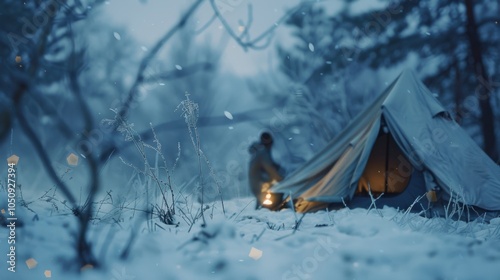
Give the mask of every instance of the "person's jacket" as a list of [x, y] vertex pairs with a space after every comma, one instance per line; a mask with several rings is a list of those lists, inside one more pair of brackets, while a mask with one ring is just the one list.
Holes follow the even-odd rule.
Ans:
[[263, 185], [270, 187], [272, 182], [277, 182], [282, 180], [282, 177], [279, 172], [280, 167], [272, 159], [271, 154], [271, 150], [267, 148], [263, 145], [259, 143], [255, 143], [250, 146], [249, 151], [251, 155], [251, 158], [249, 166], [249, 182], [251, 190], [255, 197], [260, 199]]

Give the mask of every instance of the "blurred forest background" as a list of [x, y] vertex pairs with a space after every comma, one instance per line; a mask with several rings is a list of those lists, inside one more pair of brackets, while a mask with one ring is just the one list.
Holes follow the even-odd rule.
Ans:
[[[0, 126], [1, 153], [4, 158], [16, 153], [19, 157], [19, 180], [25, 200], [35, 200], [48, 189], [58, 189], [65, 204], [80, 217], [82, 224], [93, 218], [93, 203], [110, 194], [142, 196], [148, 189], [147, 184], [159, 184], [167, 211], [176, 212], [168, 193], [200, 196], [207, 201], [249, 195], [246, 178], [249, 146], [263, 129], [271, 131], [276, 137], [275, 158], [290, 171], [297, 168], [342, 130], [350, 120], [364, 108], [405, 68], [413, 69], [449, 110], [454, 119], [463, 126], [492, 159], [499, 161], [500, 129], [500, 0], [364, 1], [299, 1], [282, 3], [268, 25], [257, 32], [252, 27], [265, 19], [266, 1], [226, 0], [167, 2], [162, 4], [174, 22], [154, 25], [161, 33], [152, 44], [141, 42], [136, 35], [149, 30], [133, 30], [111, 19], [109, 9], [119, 10], [125, 21], [135, 13], [120, 6], [131, 1], [144, 6], [159, 4], [155, 1], [49, 0], [2, 0], [0, 5]], [[225, 55], [236, 46], [245, 60]], [[78, 163], [66, 161], [70, 154], [77, 155]], [[254, 65], [246, 64], [260, 54]], [[215, 37], [213, 28], [223, 34]], [[242, 75], [246, 68], [255, 70]]]

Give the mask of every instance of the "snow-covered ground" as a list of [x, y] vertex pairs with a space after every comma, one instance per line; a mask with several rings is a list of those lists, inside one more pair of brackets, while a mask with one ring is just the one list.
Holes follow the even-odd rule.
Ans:
[[[100, 260], [103, 268], [88, 268], [78, 275], [72, 269], [74, 253], [75, 218], [70, 215], [52, 214], [38, 215], [39, 220], [26, 223], [24, 227], [16, 229], [17, 249], [17, 265], [15, 273], [7, 271], [6, 259], [8, 229], [0, 228], [0, 246], [2, 257], [0, 279], [52, 279], [110, 279], [114, 280], [173, 279], [500, 279], [500, 218], [494, 219], [488, 224], [476, 222], [467, 223], [435, 218], [429, 219], [413, 214], [405, 214], [392, 208], [376, 209], [343, 209], [329, 212], [323, 211], [303, 215], [287, 210], [272, 212], [265, 209], [253, 210], [253, 201], [249, 198], [225, 201], [226, 215], [222, 214], [220, 203], [206, 211], [207, 227], [202, 229], [198, 224], [191, 228], [179, 217], [179, 227], [164, 225], [157, 221], [149, 224], [136, 213], [133, 220], [123, 214], [123, 219], [112, 222], [104, 221], [93, 223], [90, 235], [96, 255]], [[127, 261], [120, 261], [118, 257], [128, 242], [133, 227], [138, 233]], [[299, 227], [295, 229], [296, 222], [302, 218]]]

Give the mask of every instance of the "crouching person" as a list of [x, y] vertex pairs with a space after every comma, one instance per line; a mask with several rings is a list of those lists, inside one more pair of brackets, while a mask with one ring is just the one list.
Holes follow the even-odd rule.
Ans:
[[263, 193], [267, 192], [274, 183], [281, 181], [283, 177], [280, 173], [280, 166], [273, 161], [271, 154], [271, 148], [273, 143], [273, 139], [270, 133], [265, 132], [261, 134], [260, 141], [252, 144], [249, 149], [251, 156], [249, 167], [249, 183], [252, 194], [256, 197], [256, 209], [258, 209], [262, 204]]

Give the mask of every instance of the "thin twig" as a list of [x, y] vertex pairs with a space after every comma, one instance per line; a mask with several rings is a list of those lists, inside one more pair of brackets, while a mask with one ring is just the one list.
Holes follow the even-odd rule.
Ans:
[[128, 95], [124, 103], [118, 112], [117, 117], [120, 119], [125, 119], [131, 104], [135, 97], [138, 91], [139, 86], [141, 85], [144, 80], [144, 72], [152, 60], [157, 54], [160, 50], [171, 38], [177, 31], [184, 27], [188, 20], [191, 16], [197, 9], [204, 0], [198, 0], [192, 4], [177, 23], [154, 45], [146, 56], [142, 60], [137, 73], [136, 78], [132, 86], [129, 91]]
[[182, 71], [176, 70], [169, 71], [164, 73], [152, 76], [150, 76], [144, 79], [144, 82], [151, 83], [153, 83], [168, 80], [176, 79], [191, 75], [199, 71], [205, 70], [209, 70], [213, 69], [214, 66], [210, 63], [208, 62], [204, 62], [206, 63], [199, 63], [189, 66], [183, 66]]
[[[292, 15], [303, 7], [302, 5], [298, 5], [298, 6], [291, 10], [276, 21], [274, 25], [270, 27], [261, 34], [251, 41], [247, 36], [238, 36], [233, 30], [227, 20], [223, 17], [214, 0], [210, 0], [210, 3], [215, 14], [222, 24], [228, 33], [245, 51], [249, 49], [262, 49], [266, 47], [270, 44], [271, 40], [271, 36], [275, 29], [280, 25]], [[265, 40], [265, 43], [261, 45], [256, 45], [262, 41]], [[251, 22], [251, 19], [248, 20]], [[245, 41], [244, 38], [247, 38]]]

